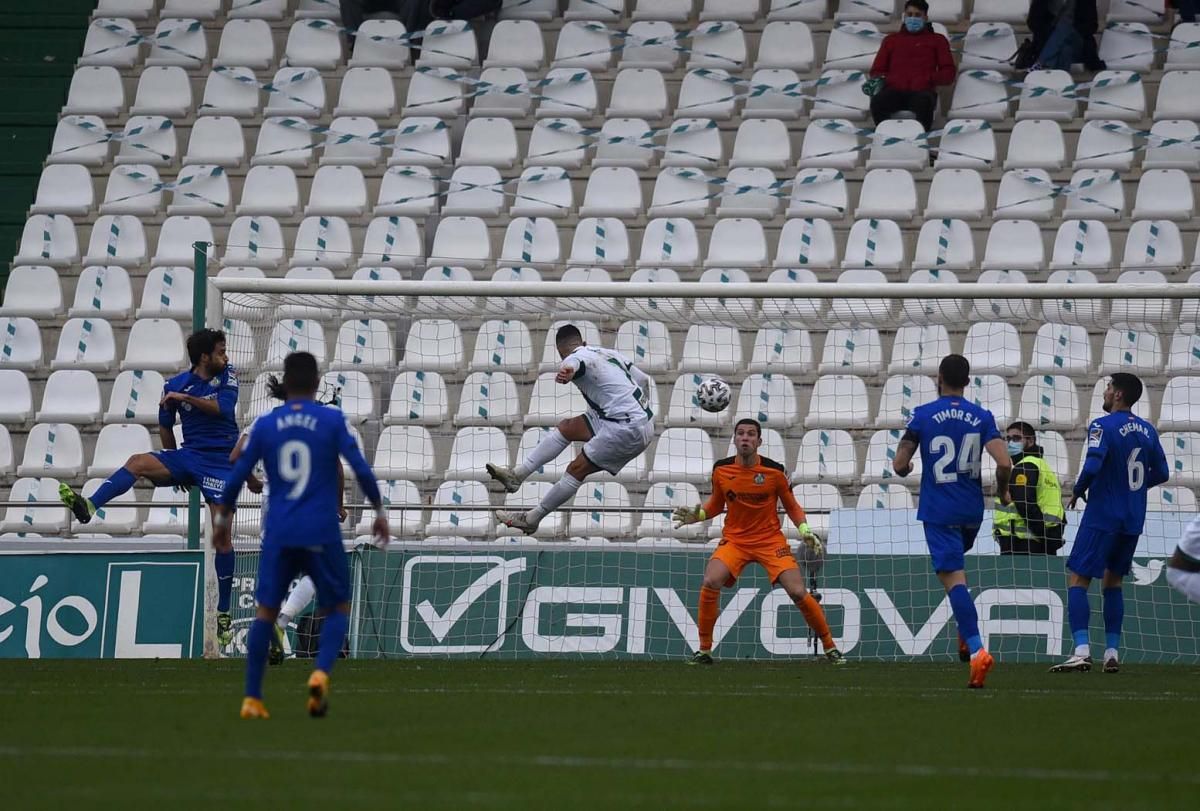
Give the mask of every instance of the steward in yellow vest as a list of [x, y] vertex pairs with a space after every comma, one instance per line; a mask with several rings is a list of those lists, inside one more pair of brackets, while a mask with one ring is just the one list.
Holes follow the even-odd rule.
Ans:
[[1024, 422], [1014, 422], [1006, 429], [1006, 439], [1013, 464], [1009, 490], [1013, 502], [1006, 506], [996, 501], [993, 518], [994, 534], [1002, 554], [1041, 554], [1054, 555], [1063, 545], [1065, 516], [1060, 485], [1054, 473], [1043, 458], [1043, 449], [1036, 444], [1036, 435], [1032, 426]]

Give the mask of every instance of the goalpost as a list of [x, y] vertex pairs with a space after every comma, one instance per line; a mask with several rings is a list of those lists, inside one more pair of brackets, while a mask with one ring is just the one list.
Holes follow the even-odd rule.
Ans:
[[[808, 556], [783, 518], [813, 591], [820, 595], [839, 646], [853, 659], [947, 659], [956, 648], [949, 604], [931, 569], [915, 507], [920, 469], [904, 480], [891, 473], [891, 459], [912, 408], [935, 397], [936, 364], [951, 350], [973, 359], [968, 397], [993, 410], [1001, 431], [1017, 418], [1031, 423], [1066, 496], [1080, 468], [1087, 422], [1099, 414], [1104, 376], [1121, 368], [1137, 372], [1148, 386], [1138, 411], [1160, 427], [1173, 481], [1156, 493], [1126, 590], [1126, 661], [1200, 662], [1200, 613], [1167, 587], [1161, 567], [1195, 508], [1194, 486], [1200, 483], [1200, 439], [1167, 383], [1200, 368], [1200, 299], [1189, 285], [1039, 284], [951, 284], [931, 270], [928, 283], [808, 284], [799, 273], [782, 282], [750, 283], [741, 271], [728, 271], [722, 283], [532, 282], [464, 281], [450, 268], [442, 281], [211, 278], [208, 324], [226, 330], [230, 358], [241, 374], [240, 425], [271, 408], [264, 382], [290, 351], [312, 350], [326, 371], [322, 394], [343, 408], [383, 486], [395, 539], [386, 552], [367, 545], [370, 518], [351, 479], [344, 536], [353, 553], [354, 595], [351, 654], [364, 657], [427, 656], [685, 658], [698, 644], [694, 616], [702, 570], [720, 532], [720, 522], [674, 530], [670, 510], [707, 498], [712, 461], [730, 454], [732, 423], [749, 415], [766, 426], [762, 453], [784, 464], [813, 525], [828, 543], [825, 560]], [[570, 449], [508, 497], [487, 481], [484, 462], [512, 465], [558, 420], [586, 410], [574, 387], [554, 385], [553, 331], [562, 321], [578, 324], [589, 341], [617, 348], [652, 376], [657, 441], [620, 474], [589, 477], [574, 502], [545, 521], [534, 538], [517, 537], [494, 521], [495, 508], [534, 505], [577, 451]], [[1057, 556], [1001, 556], [991, 531], [994, 468], [986, 454], [981, 464], [988, 511], [966, 569], [989, 649], [1005, 660], [1049, 661], [1067, 653], [1064, 550]], [[819, 647], [788, 598], [753, 567], [723, 594], [716, 653], [722, 659], [768, 659], [818, 655]], [[255, 498], [244, 490], [235, 524], [238, 565], [235, 623], [250, 620], [260, 517]], [[731, 406], [718, 415], [698, 409], [694, 388], [707, 375], [723, 376], [735, 390]], [[1068, 512], [1067, 549], [1082, 514]], [[1092, 639], [1103, 638], [1095, 610]]]

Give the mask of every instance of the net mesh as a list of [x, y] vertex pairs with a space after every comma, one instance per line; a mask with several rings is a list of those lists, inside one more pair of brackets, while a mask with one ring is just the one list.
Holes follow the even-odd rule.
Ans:
[[[360, 273], [369, 283], [313, 284], [218, 280], [221, 324], [243, 381], [241, 420], [246, 424], [273, 406], [265, 385], [290, 351], [309, 350], [325, 368], [322, 395], [344, 409], [381, 484], [397, 540], [386, 554], [365, 546], [372, 516], [350, 484], [344, 539], [354, 549], [355, 598], [350, 650], [358, 656], [586, 654], [670, 658], [696, 649], [695, 607], [704, 564], [720, 536], [722, 520], [676, 530], [669, 512], [707, 497], [713, 460], [732, 454], [732, 424], [748, 416], [764, 424], [762, 454], [783, 463], [812, 526], [829, 544], [826, 558], [807, 554], [786, 517], [783, 530], [799, 551], [810, 588], [820, 595], [841, 649], [870, 659], [949, 655], [956, 648], [948, 603], [929, 565], [922, 526], [914, 519], [921, 466], [903, 480], [892, 472], [892, 460], [912, 408], [936, 397], [936, 365], [949, 352], [964, 353], [973, 367], [966, 397], [992, 411], [1001, 429], [1018, 418], [1033, 425], [1046, 460], [1068, 494], [1082, 462], [1087, 423], [1100, 414], [1106, 374], [1123, 369], [1140, 374], [1148, 390], [1135, 411], [1157, 423], [1172, 471], [1172, 482], [1154, 490], [1127, 597], [1127, 656], [1154, 662], [1195, 657], [1199, 616], [1166, 586], [1161, 569], [1194, 506], [1200, 421], [1187, 377], [1200, 367], [1196, 298], [1123, 295], [1075, 270], [1051, 282], [1084, 284], [1078, 297], [1044, 298], [1017, 273], [991, 277], [1008, 291], [961, 283], [950, 298], [933, 298], [928, 288], [889, 283], [887, 299], [866, 288], [816, 284], [805, 271], [777, 270], [770, 281], [797, 284], [798, 296], [778, 286], [750, 291], [743, 270], [708, 271], [700, 281], [729, 285], [729, 294], [699, 296], [669, 268], [639, 269], [631, 281], [658, 285], [662, 293], [617, 283], [595, 288], [543, 282], [533, 268], [512, 268], [480, 287], [462, 267], [430, 271], [422, 287]], [[578, 445], [533, 472], [517, 493], [506, 495], [490, 481], [483, 465], [519, 463], [554, 424], [589, 408], [575, 387], [553, 382], [559, 361], [552, 336], [562, 323], [576, 323], [589, 343], [615, 348], [650, 376], [656, 440], [616, 475], [591, 476], [565, 508], [549, 515], [530, 539], [496, 523], [495, 509], [533, 507], [563, 474]], [[995, 465], [985, 454], [981, 470], [988, 510], [967, 565], [988, 646], [1008, 658], [1049, 658], [1068, 652], [1062, 555], [1069, 551], [1080, 514], [1068, 513], [1067, 548], [1057, 556], [1001, 556], [990, 525]], [[728, 659], [814, 654], [820, 649], [789, 599], [753, 565], [725, 595], [717, 631], [718, 653]], [[734, 389], [730, 408], [715, 414], [700, 409], [695, 389], [714, 374]], [[239, 549], [257, 550], [261, 515], [251, 502], [236, 515]], [[253, 584], [254, 555], [242, 555], [238, 579], [245, 590]], [[953, 273], [926, 270], [916, 283], [953, 284]], [[857, 282], [875, 286], [888, 281], [878, 270], [863, 269]]]

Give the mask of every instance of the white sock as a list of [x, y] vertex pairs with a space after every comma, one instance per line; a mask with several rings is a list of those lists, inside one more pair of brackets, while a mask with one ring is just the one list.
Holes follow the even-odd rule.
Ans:
[[1090, 655], [1090, 649], [1089, 645], [1077, 645], [1075, 648], [1075, 656], [1085, 657]]
[[513, 468], [514, 474], [522, 481], [547, 463], [553, 460], [570, 445], [570, 441], [565, 438], [557, 427], [547, 432], [529, 453], [526, 458]]
[[556, 483], [551, 488], [538, 506], [530, 510], [526, 515], [527, 520], [534, 524], [540, 523], [545, 516], [557, 509], [573, 497], [583, 483], [569, 474], [565, 475]]
[[[280, 612], [280, 621], [286, 616], [289, 621], [300, 614], [315, 597], [316, 589], [313, 580], [307, 576], [303, 576], [287, 598]], [[282, 621], [280, 626], [287, 627]]]
[[1105, 661], [1118, 659], [1118, 650], [1114, 648], [1106, 648], [1104, 656]]

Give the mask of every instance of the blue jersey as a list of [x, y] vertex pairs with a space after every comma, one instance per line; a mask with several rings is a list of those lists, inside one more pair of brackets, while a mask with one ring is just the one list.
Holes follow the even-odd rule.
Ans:
[[289, 401], [258, 418], [251, 427], [246, 444], [226, 484], [224, 503], [233, 507], [240, 488], [256, 463], [262, 460], [270, 486], [264, 521], [263, 546], [315, 546], [340, 540], [338, 515], [339, 493], [338, 473], [339, 455], [349, 462], [368, 500], [374, 504], [380, 504], [380, 494], [372, 471], [353, 438], [342, 412], [306, 399]]
[[1169, 476], [1169, 468], [1156, 430], [1150, 423], [1128, 411], [1118, 411], [1091, 421], [1088, 430], [1087, 451], [1083, 467], [1073, 489], [1075, 496], [1087, 493], [1087, 504], [1080, 526], [1108, 533], [1141, 534], [1144, 525], [1148, 489], [1166, 482]]
[[207, 381], [192, 370], [183, 372], [171, 378], [164, 384], [163, 393], [178, 392], [204, 399], [215, 400], [220, 408], [220, 415], [215, 417], [204, 413], [188, 404], [173, 403], [168, 407], [159, 407], [159, 425], [169, 429], [174, 427], [178, 415], [182, 422], [183, 436], [183, 447], [194, 451], [230, 454], [239, 438], [235, 413], [239, 392], [237, 375], [232, 365], [227, 365], [224, 372]]
[[986, 444], [1000, 436], [992, 413], [962, 397], [943, 396], [932, 402], [917, 407], [912, 413], [905, 438], [918, 444], [922, 467], [922, 474], [917, 518], [921, 521], [935, 524], [955, 526], [978, 526], [983, 522], [984, 502], [981, 478], [983, 449]]

